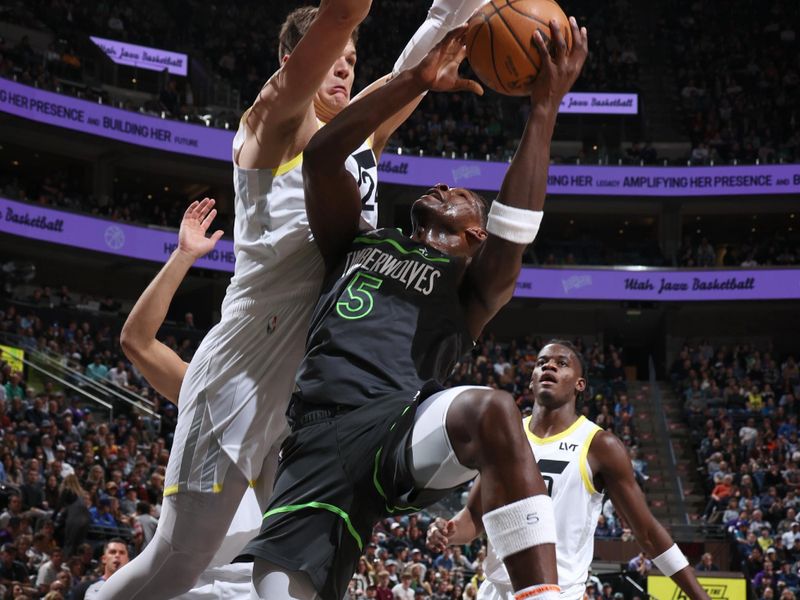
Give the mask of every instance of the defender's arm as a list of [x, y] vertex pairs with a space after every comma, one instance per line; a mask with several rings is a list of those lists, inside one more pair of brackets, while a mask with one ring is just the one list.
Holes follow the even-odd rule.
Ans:
[[243, 117], [247, 133], [245, 140], [237, 158], [237, 163], [244, 168], [276, 168], [284, 158], [310, 109], [314, 98], [330, 69], [341, 56], [355, 29], [368, 14], [372, 0], [322, 0], [316, 17], [305, 34], [280, 68], [263, 87], [253, 105]]
[[179, 235], [179, 246], [136, 302], [123, 327], [120, 338], [120, 343], [125, 354], [159, 394], [177, 404], [181, 384], [188, 366], [173, 350], [155, 338], [164, 320], [173, 297], [188, 271], [195, 261], [209, 252], [224, 233], [218, 230], [209, 238], [204, 237], [216, 214], [213, 199], [206, 198], [201, 202], [193, 202], [184, 214]]

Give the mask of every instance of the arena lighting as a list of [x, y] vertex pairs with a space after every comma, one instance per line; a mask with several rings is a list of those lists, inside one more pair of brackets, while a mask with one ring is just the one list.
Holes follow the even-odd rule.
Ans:
[[[690, 269], [671, 270], [636, 266], [623, 268], [523, 268], [516, 285], [515, 298], [571, 300], [650, 301], [696, 301], [800, 299], [800, 269], [722, 269], [718, 270]], [[0, 234], [7, 234], [120, 256], [163, 263], [177, 246], [177, 232], [125, 224], [0, 198]], [[235, 257], [232, 240], [220, 240], [214, 251], [197, 261], [196, 266], [219, 271], [233, 272]]]
[[[551, 165], [548, 178], [548, 193], [553, 195], [686, 197], [800, 194], [800, 165], [780, 164], [779, 165], [699, 167], [647, 167], [631, 166]], [[0, 111], [26, 119], [150, 148], [222, 161], [229, 163], [233, 137], [233, 131], [168, 120], [98, 104], [42, 90], [0, 78]], [[486, 191], [498, 191], [509, 163], [413, 156], [384, 153], [378, 166], [381, 182], [420, 187], [443, 183]]]

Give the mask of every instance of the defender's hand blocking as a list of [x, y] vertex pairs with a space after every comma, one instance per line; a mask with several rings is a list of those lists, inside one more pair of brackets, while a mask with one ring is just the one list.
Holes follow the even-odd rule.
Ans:
[[427, 90], [446, 92], [467, 91], [483, 96], [483, 89], [478, 82], [460, 76], [458, 70], [466, 55], [465, 38], [467, 27], [463, 25], [454, 29], [446, 35], [444, 39], [434, 47], [413, 71], [416, 76]]
[[531, 93], [531, 101], [535, 104], [548, 103], [557, 107], [578, 78], [588, 54], [588, 36], [586, 27], [579, 27], [574, 16], [569, 19], [573, 43], [570, 51], [558, 21], [551, 19], [550, 26], [552, 37], [552, 45], [555, 49], [554, 56], [549, 52], [547, 45], [539, 30], [534, 33], [533, 40], [541, 56], [541, 69], [534, 82]]
[[196, 201], [191, 204], [185, 212], [180, 226], [178, 250], [197, 260], [212, 250], [223, 234], [223, 230], [217, 230], [208, 239], [205, 234], [216, 216], [217, 211], [214, 207], [215, 199], [205, 198], [201, 202]]

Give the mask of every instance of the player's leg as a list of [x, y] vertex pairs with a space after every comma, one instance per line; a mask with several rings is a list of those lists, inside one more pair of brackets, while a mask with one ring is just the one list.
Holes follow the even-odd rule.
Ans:
[[206, 492], [181, 492], [165, 497], [157, 529], [154, 538], [141, 554], [119, 571], [103, 585], [98, 600], [110, 600], [122, 598], [129, 600], [155, 600], [172, 598], [189, 590], [211, 561], [226, 535], [230, 524], [240, 504], [248, 483], [246, 478], [232, 463], [227, 469], [221, 489], [218, 493]]
[[272, 600], [318, 600], [319, 596], [308, 575], [298, 571], [287, 571], [276, 565], [262, 559], [257, 558], [254, 563], [253, 572], [253, 591], [252, 596], [253, 600], [267, 599]]
[[412, 432], [410, 464], [417, 486], [432, 489], [445, 489], [469, 480], [477, 471], [481, 473], [482, 504], [487, 534], [506, 565], [515, 591], [520, 592], [536, 585], [557, 584], [557, 577], [552, 503], [525, 436], [518, 408], [509, 394], [488, 388], [454, 388], [437, 394], [425, 401], [418, 411]]

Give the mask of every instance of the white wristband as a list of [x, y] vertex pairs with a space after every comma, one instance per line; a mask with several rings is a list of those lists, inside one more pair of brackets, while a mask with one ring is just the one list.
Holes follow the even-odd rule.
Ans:
[[482, 518], [487, 536], [497, 555], [501, 559], [531, 547], [543, 544], [556, 543], [556, 533], [554, 512], [551, 498], [546, 495], [537, 495], [520, 500], [485, 513]]
[[665, 576], [669, 577], [688, 566], [688, 560], [677, 545], [673, 544], [670, 548], [657, 557], [653, 558], [653, 563]]
[[508, 206], [495, 200], [491, 206], [488, 216], [486, 229], [489, 233], [511, 242], [526, 245], [532, 243], [535, 239], [541, 224], [544, 215], [543, 211], [535, 211]]

